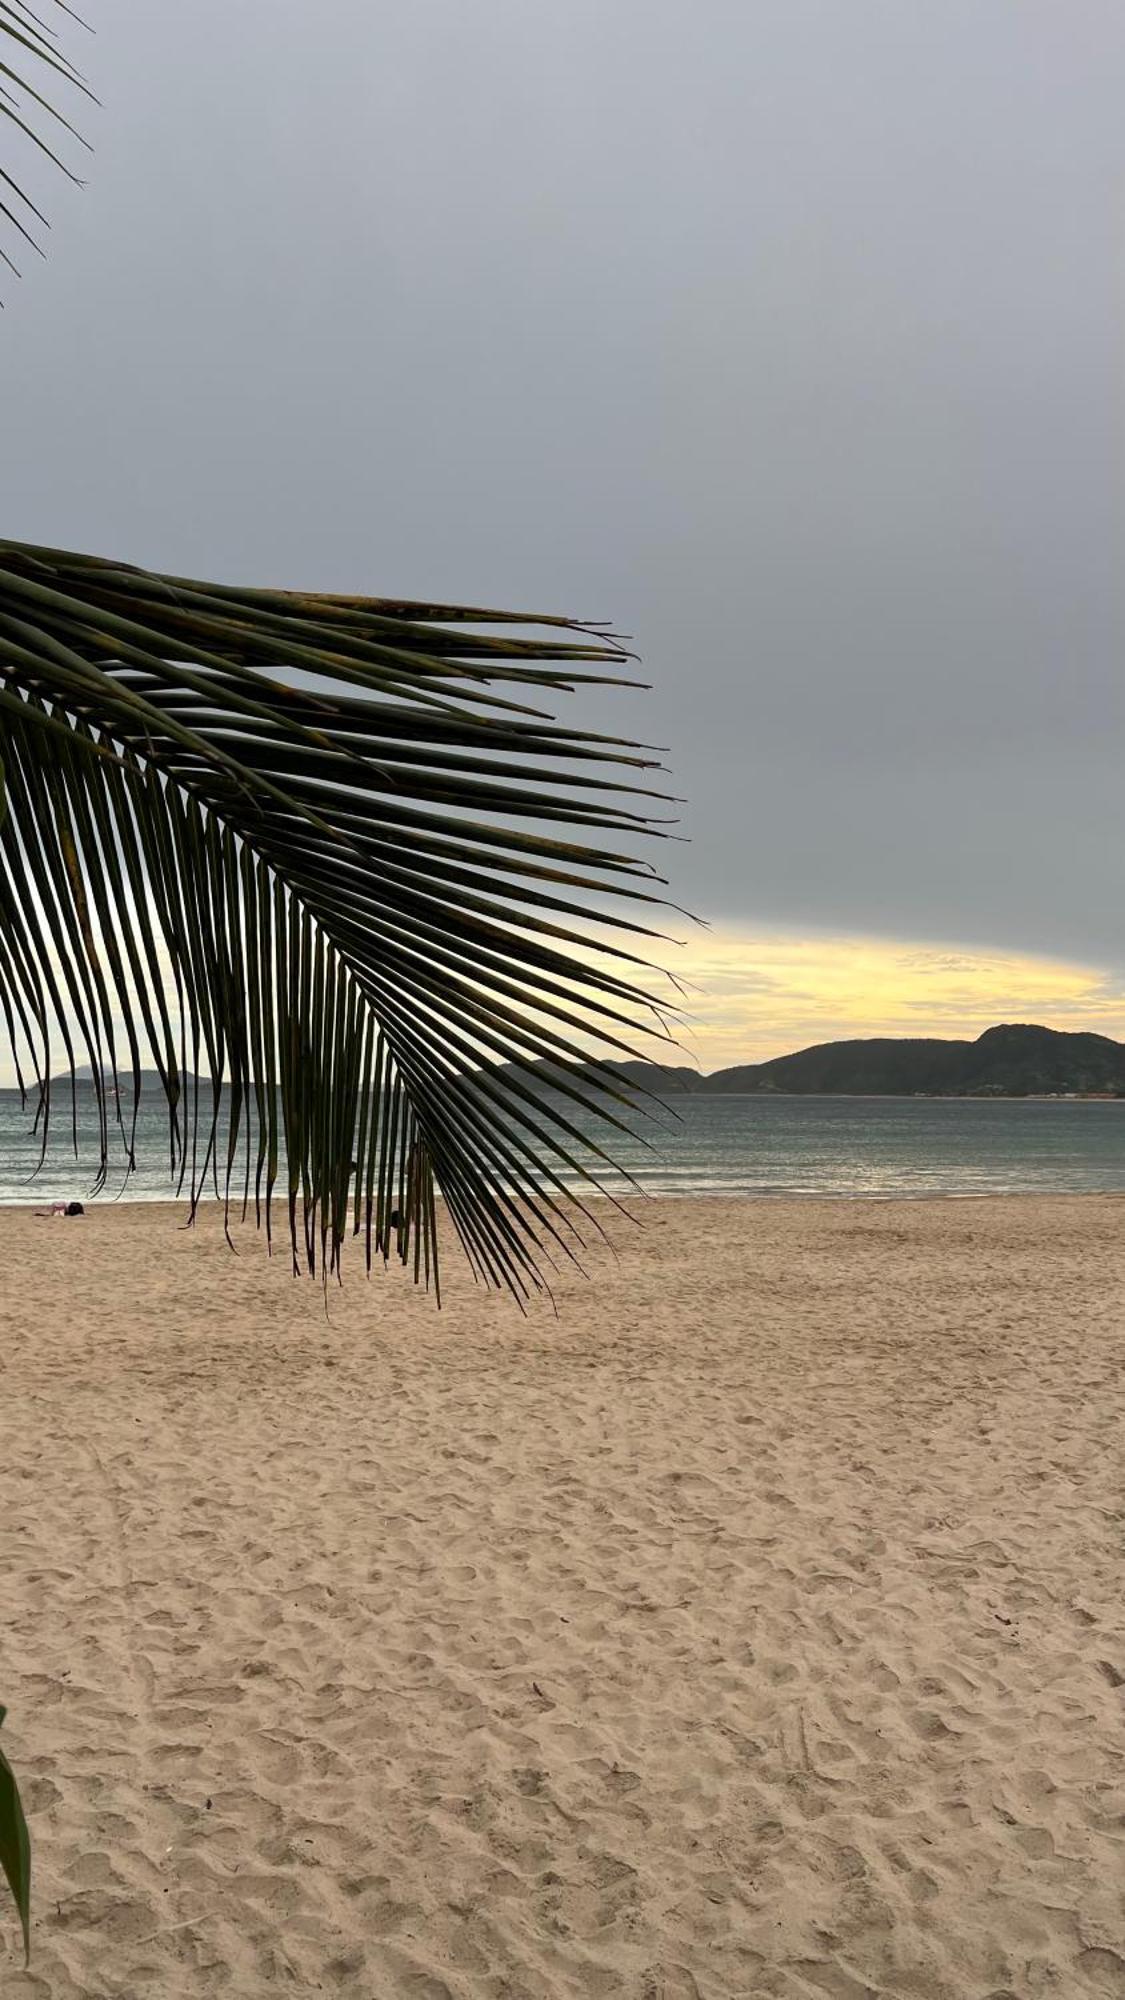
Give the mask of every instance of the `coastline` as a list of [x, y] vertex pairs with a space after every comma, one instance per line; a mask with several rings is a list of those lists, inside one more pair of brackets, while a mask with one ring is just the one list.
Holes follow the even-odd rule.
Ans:
[[[700, 1186], [649, 1191], [626, 1187], [607, 1191], [584, 1190], [580, 1196], [585, 1206], [605, 1204], [629, 1212], [631, 1202], [645, 1215], [664, 1204], [679, 1208], [691, 1203], [778, 1206], [878, 1207], [899, 1204], [912, 1208], [926, 1204], [1118, 1201], [1125, 1198], [1125, 1167], [1121, 1187], [1090, 1187], [1045, 1191], [1041, 1188], [857, 1191], [758, 1187], [745, 1189]], [[168, 1215], [174, 1225], [189, 1231], [187, 1197], [178, 1199], [160, 1194], [85, 1197], [79, 1191], [87, 1220], [132, 1210]], [[0, 1200], [0, 1215], [51, 1219], [42, 1215], [44, 1197], [20, 1202]], [[243, 1219], [240, 1198], [231, 1201], [231, 1221], [249, 1242], [257, 1234], [252, 1211]], [[275, 1193], [272, 1210], [275, 1246], [280, 1242], [279, 1229], [287, 1228], [285, 1195]], [[223, 1209], [224, 1199], [210, 1191], [199, 1198], [198, 1211], [205, 1217]], [[451, 1233], [445, 1256], [460, 1255]], [[444, 1213], [444, 1203], [438, 1194], [438, 1208]]]

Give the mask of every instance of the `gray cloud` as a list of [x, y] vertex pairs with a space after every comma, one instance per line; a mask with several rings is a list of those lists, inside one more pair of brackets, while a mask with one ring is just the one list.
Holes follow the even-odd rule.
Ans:
[[1115, 0], [729, 0], [477, 0], [371, 7], [367, 0], [204, 0], [180, 10], [89, 0], [99, 36], [80, 52], [104, 101], [88, 192], [52, 188], [52, 257], [6, 297], [3, 439], [9, 532], [219, 576], [459, 597], [613, 616], [641, 644], [654, 695], [598, 703], [597, 720], [670, 745], [692, 842], [674, 853], [676, 893], [707, 916], [1062, 952], [1120, 964], [1124, 657], [1121, 188], [1125, 183], [1125, 17]]

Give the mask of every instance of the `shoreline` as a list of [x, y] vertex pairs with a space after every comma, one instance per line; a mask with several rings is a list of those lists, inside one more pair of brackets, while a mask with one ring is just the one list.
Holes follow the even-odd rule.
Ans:
[[[926, 1204], [997, 1203], [1115, 1201], [1125, 1199], [1125, 1168], [1121, 1187], [962, 1189], [876, 1192], [867, 1189], [860, 1192], [758, 1188], [752, 1189], [706, 1188], [642, 1190], [626, 1187], [618, 1191], [583, 1191], [582, 1204], [606, 1203], [627, 1211], [630, 1202], [648, 1211], [664, 1202], [677, 1208], [695, 1201], [708, 1207], [723, 1201], [739, 1206], [758, 1204], [770, 1208], [788, 1204], [802, 1208], [819, 1203], [833, 1208], [869, 1205], [880, 1208], [899, 1203], [913, 1207]], [[166, 1212], [169, 1217], [185, 1215], [188, 1199], [164, 1195], [85, 1196], [80, 1193], [73, 1198], [83, 1200], [86, 1217], [124, 1211]], [[0, 1219], [6, 1215], [53, 1219], [42, 1213], [47, 1194], [37, 1200], [15, 1201], [0, 1199]], [[252, 1203], [244, 1218], [240, 1196], [230, 1202], [231, 1221], [251, 1234], [257, 1234]], [[224, 1197], [210, 1192], [200, 1197], [197, 1210], [208, 1213], [224, 1207]], [[277, 1220], [286, 1218], [286, 1195], [275, 1192], [271, 1208], [277, 1237]], [[438, 1206], [445, 1210], [439, 1193]]]

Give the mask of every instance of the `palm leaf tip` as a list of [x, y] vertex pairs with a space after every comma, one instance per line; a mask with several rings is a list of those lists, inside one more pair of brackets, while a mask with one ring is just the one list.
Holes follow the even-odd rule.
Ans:
[[47, 0], [49, 14], [36, 11], [22, 0], [0, 0], [0, 127], [12, 149], [13, 170], [0, 167], [0, 221], [7, 233], [8, 249], [0, 242], [0, 260], [18, 275], [12, 252], [20, 245], [42, 253], [41, 232], [51, 225], [30, 190], [40, 169], [46, 165], [78, 184], [79, 178], [65, 155], [89, 146], [66, 112], [77, 98], [97, 102], [89, 86], [66, 52], [58, 28], [86, 26], [62, 0]]
[[[424, 1281], [436, 1276], [439, 1198], [480, 1276], [524, 1296], [539, 1281], [540, 1257], [581, 1231], [582, 1198], [608, 1166], [621, 1077], [596, 1065], [668, 1033], [644, 947], [660, 887], [632, 844], [657, 827], [641, 746], [559, 724], [551, 712], [561, 676], [618, 679], [623, 657], [613, 637], [564, 620], [519, 621], [445, 605], [222, 587], [75, 554], [0, 542], [0, 721], [9, 810], [0, 832], [0, 1003], [22, 1075], [38, 1098], [40, 1143], [76, 1130], [71, 1090], [51, 1089], [51, 1068], [90, 1068], [99, 1177], [133, 1157], [142, 1077], [151, 1071], [169, 1107], [169, 1160], [195, 1205], [208, 1187], [267, 1226], [282, 1202], [295, 1264], [335, 1273], [347, 1235], [361, 1235], [367, 1262], [397, 1257]], [[550, 1064], [570, 1074], [569, 1095], [529, 1088]]]

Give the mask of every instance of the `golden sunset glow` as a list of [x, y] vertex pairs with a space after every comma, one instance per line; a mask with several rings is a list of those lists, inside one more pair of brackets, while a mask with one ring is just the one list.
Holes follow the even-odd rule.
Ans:
[[[999, 1022], [1033, 1023], [1066, 1030], [1092, 1030], [1125, 1042], [1125, 972], [1031, 954], [980, 951], [954, 944], [716, 926], [681, 934], [682, 943], [650, 940], [651, 958], [675, 976], [679, 994], [656, 973], [633, 967], [638, 983], [683, 1010], [680, 1025], [669, 1019], [677, 1046], [652, 1041], [638, 1030], [632, 1037], [633, 1051], [655, 1061], [692, 1065], [706, 1073], [732, 1065], [762, 1061], [824, 1042], [873, 1036], [973, 1038]], [[12, 1086], [16, 1074], [5, 1052], [0, 1057], [0, 1088]], [[575, 1039], [596, 1053], [588, 1037]]]
[[686, 986], [682, 1060], [696, 1062], [704, 1071], [765, 1059], [825, 1041], [879, 1035], [972, 1038], [999, 1021], [1033, 1022], [1062, 1029], [1089, 1029], [1125, 1040], [1125, 978], [1097, 967], [1008, 952], [983, 952], [943, 945], [840, 936], [803, 936], [768, 930], [742, 932], [720, 927], [693, 935], [664, 959]]

